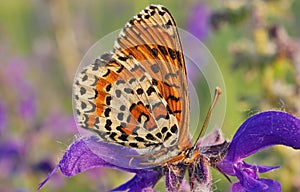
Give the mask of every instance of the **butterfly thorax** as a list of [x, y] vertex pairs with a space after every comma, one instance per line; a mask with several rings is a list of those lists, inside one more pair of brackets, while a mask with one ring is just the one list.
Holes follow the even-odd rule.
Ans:
[[196, 188], [207, 189], [203, 191], [210, 191], [211, 187], [210, 172], [209, 168], [210, 164], [209, 159], [202, 154], [200, 152], [199, 148], [189, 148], [181, 154], [170, 160], [176, 160], [178, 161], [173, 161], [166, 164], [165, 169], [165, 173], [167, 178], [172, 178], [173, 180], [172, 184], [172, 188], [177, 191], [184, 190], [181, 185], [186, 174], [188, 171], [190, 187], [189, 191], [197, 191]]
[[229, 143], [226, 141], [221, 142], [216, 142], [215, 144], [211, 144], [206, 146], [196, 145], [195, 147], [191, 147], [187, 149], [183, 152], [177, 156], [169, 160], [165, 167], [165, 171], [166, 177], [171, 177], [175, 180], [172, 184], [175, 189], [180, 190], [183, 180], [183, 179], [188, 171], [190, 187], [189, 191], [199, 191], [200, 188], [202, 192], [203, 191], [212, 191], [212, 183], [211, 179], [210, 166], [215, 167], [215, 164], [222, 159], [226, 154]]

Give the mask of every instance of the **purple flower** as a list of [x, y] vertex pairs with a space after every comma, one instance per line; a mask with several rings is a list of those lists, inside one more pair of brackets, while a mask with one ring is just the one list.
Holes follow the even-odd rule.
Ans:
[[4, 131], [8, 124], [8, 115], [6, 110], [6, 106], [4, 102], [0, 100], [0, 134], [1, 136], [3, 131]]
[[21, 117], [25, 120], [32, 122], [36, 114], [36, 96], [33, 90], [29, 84], [27, 83], [20, 83], [18, 90], [19, 93], [22, 93], [22, 96], [19, 100], [19, 107], [18, 111]]
[[293, 116], [283, 112], [270, 111], [261, 113], [260, 113], [249, 118], [242, 124], [234, 136], [230, 145], [229, 146], [228, 151], [224, 159], [217, 164], [217, 167], [224, 173], [232, 176], [236, 176], [240, 181], [232, 186], [232, 191], [275, 191], [282, 191], [279, 182], [269, 179], [258, 178], [258, 173], [263, 173], [279, 167], [277, 166], [269, 166], [251, 165], [241, 160], [267, 147], [274, 145], [283, 145], [291, 147], [295, 149], [300, 149], [300, 120]]
[[[176, 185], [181, 184], [185, 182], [184, 178], [178, 176], [184, 176], [184, 172], [188, 170], [190, 174], [190, 186], [191, 190], [201, 187], [202, 189], [208, 184], [201, 181], [211, 180], [208, 168], [208, 164], [207, 160], [224, 174], [236, 177], [240, 181], [232, 185], [232, 191], [281, 191], [281, 187], [278, 182], [270, 179], [260, 178], [257, 174], [269, 171], [279, 166], [270, 166], [252, 165], [245, 162], [242, 159], [253, 154], [262, 149], [270, 146], [279, 144], [291, 147], [295, 149], [300, 149], [300, 120], [293, 116], [283, 112], [269, 111], [252, 116], [243, 123], [234, 136], [230, 145], [223, 145], [222, 139], [217, 141], [212, 141], [212, 134], [199, 141], [198, 146], [202, 156], [206, 156], [206, 158], [197, 158], [197, 164], [193, 164], [193, 167], [187, 165], [181, 162], [177, 164], [169, 164], [164, 166], [160, 166], [144, 168], [139, 167], [139, 161], [130, 157], [138, 155], [135, 150], [123, 146], [111, 144], [100, 141], [94, 136], [78, 139], [71, 145], [64, 155], [62, 159], [45, 181], [40, 184], [39, 190], [55, 172], [59, 168], [65, 176], [70, 177], [87, 170], [97, 167], [105, 167], [119, 169], [137, 174], [133, 178], [124, 184], [111, 191], [121, 191], [125, 190], [134, 191], [152, 191], [154, 186], [162, 176], [166, 176], [166, 186], [169, 191], [173, 191], [177, 189]], [[216, 158], [223, 151], [228, 152], [220, 159]], [[193, 168], [193, 173], [188, 169]], [[180, 185], [186, 189], [186, 186]], [[212, 147], [204, 147], [205, 145]]]
[[[83, 138], [76, 141], [71, 145], [64, 155], [62, 159], [56, 167], [50, 174], [46, 180], [40, 184], [39, 190], [54, 173], [58, 168], [59, 168], [64, 175], [68, 177], [71, 177], [84, 171], [97, 167], [102, 167], [115, 168], [130, 172], [136, 173], [136, 176], [126, 183], [120, 186], [112, 191], [117, 191], [129, 189], [132, 191], [137, 191], [143, 189], [152, 188], [161, 177], [162, 170], [160, 168], [156, 169], [133, 169], [127, 168], [131, 158], [127, 156], [138, 155], [135, 151], [122, 146], [110, 144], [103, 142], [99, 141], [96, 137], [92, 136], [87, 138]], [[94, 149], [99, 150], [103, 157], [99, 154], [95, 154]]]
[[5, 141], [2, 140], [0, 143], [0, 168], [3, 175], [9, 176], [19, 172], [22, 167], [22, 161], [24, 160], [23, 155], [24, 157], [24, 149], [20, 142], [10, 139], [8, 139]]
[[26, 121], [28, 122], [32, 122], [36, 114], [36, 95], [33, 89], [32, 83], [30, 82], [26, 76], [28, 69], [28, 65], [25, 61], [23, 58], [23, 60], [19, 58], [14, 58], [8, 62], [3, 71], [3, 73], [7, 87], [10, 87], [11, 94], [15, 94], [15, 98], [17, 99], [15, 108], [17, 109], [16, 113]]
[[26, 75], [28, 65], [27, 64], [23, 59], [19, 58], [12, 58], [7, 64], [3, 70], [3, 74], [6, 80], [6, 83], [9, 84], [10, 87], [15, 87], [19, 86], [19, 84], [23, 82], [25, 78], [25, 73]]
[[195, 36], [200, 40], [202, 41], [206, 39], [209, 33], [209, 23], [211, 12], [208, 6], [207, 6], [203, 4], [196, 4], [192, 9], [188, 18], [187, 26], [187, 30]]
[[65, 137], [66, 135], [70, 135], [74, 133], [77, 129], [76, 124], [72, 115], [68, 115], [61, 113], [63, 112], [56, 111], [54, 111], [49, 113], [43, 123], [42, 128], [48, 130], [56, 137]]

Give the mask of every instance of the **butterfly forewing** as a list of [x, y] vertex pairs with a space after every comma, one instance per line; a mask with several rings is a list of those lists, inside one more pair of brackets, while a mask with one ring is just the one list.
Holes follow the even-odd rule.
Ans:
[[164, 99], [166, 100], [172, 112], [176, 116], [179, 126], [179, 143], [183, 149], [185, 147], [189, 144], [188, 132], [189, 114], [188, 115], [189, 109], [188, 89], [186, 76], [186, 69], [182, 50], [180, 41], [175, 22], [168, 10], [162, 6], [150, 6], [144, 10], [127, 23], [116, 42], [114, 52], [134, 56], [138, 61], [143, 63], [143, 66], [150, 75], [152, 77], [159, 82], [157, 86]]
[[97, 133], [102, 140], [113, 143], [135, 148], [147, 162], [159, 163], [168, 160], [190, 146], [188, 131], [189, 116], [188, 112], [189, 108], [188, 102], [186, 73], [183, 55], [179, 38], [174, 20], [168, 11], [163, 6], [149, 6], [129, 22], [120, 34], [115, 44], [113, 51], [103, 55], [92, 64], [86, 67], [77, 77], [74, 85], [75, 105], [77, 113], [77, 119], [81, 127], [91, 130]]

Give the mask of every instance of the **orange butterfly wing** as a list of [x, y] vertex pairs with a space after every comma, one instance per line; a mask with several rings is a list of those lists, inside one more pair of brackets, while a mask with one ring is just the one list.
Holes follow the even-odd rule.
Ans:
[[185, 63], [182, 48], [175, 21], [169, 11], [163, 6], [152, 5], [144, 10], [130, 21], [127, 24], [121, 33], [115, 45], [114, 53], [119, 54], [130, 55], [137, 59], [151, 76], [157, 80], [158, 84], [157, 86], [164, 99], [166, 100], [172, 112], [176, 117], [179, 127], [179, 141], [180, 149], [186, 148], [190, 144], [188, 127], [189, 125], [189, 107], [188, 88]]
[[76, 78], [74, 86], [74, 95], [77, 120], [81, 127], [95, 132], [105, 141], [135, 148], [144, 158], [149, 157], [146, 161], [153, 163], [164, 162], [176, 156], [191, 145], [188, 129], [189, 119], [189, 105], [185, 64], [180, 41], [174, 20], [168, 10], [162, 6], [149, 6], [128, 23], [120, 34], [115, 44], [113, 51], [103, 55], [93, 63], [80, 72]]

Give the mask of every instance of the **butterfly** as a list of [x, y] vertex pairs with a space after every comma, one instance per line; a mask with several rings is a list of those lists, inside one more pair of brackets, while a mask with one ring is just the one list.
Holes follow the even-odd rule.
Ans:
[[[163, 5], [151, 5], [132, 18], [125, 26], [119, 35], [112, 50], [102, 55], [78, 73], [74, 85], [74, 97], [77, 122], [83, 128], [94, 132], [100, 140], [108, 143], [125, 146], [137, 151], [138, 155], [133, 159], [140, 159], [139, 166], [167, 166], [178, 177], [177, 188], [179, 187], [187, 168], [191, 175], [200, 170], [198, 164], [204, 160], [201, 150], [197, 144], [193, 145], [189, 130], [190, 114], [187, 74], [183, 52], [175, 21], [171, 14]], [[218, 88], [216, 101], [221, 92]], [[210, 115], [213, 105], [208, 116]]]

